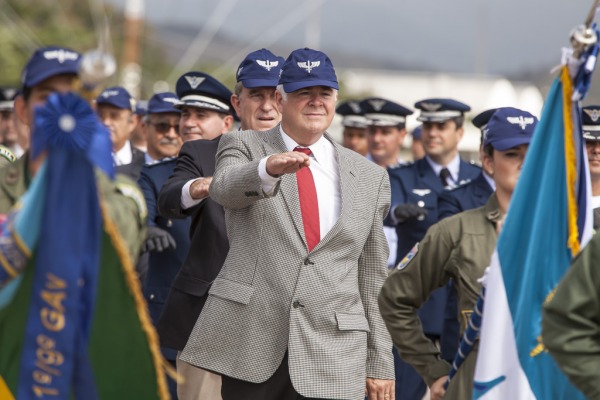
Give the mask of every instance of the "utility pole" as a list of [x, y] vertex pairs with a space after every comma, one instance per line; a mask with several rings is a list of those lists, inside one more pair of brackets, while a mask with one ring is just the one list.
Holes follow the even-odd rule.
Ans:
[[141, 32], [143, 28], [144, 6], [144, 0], [126, 0], [125, 10], [124, 33], [125, 39], [122, 56], [122, 68], [120, 80], [122, 86], [125, 87], [134, 98], [139, 99], [140, 95], [141, 69], [139, 62], [140, 58], [140, 42]]

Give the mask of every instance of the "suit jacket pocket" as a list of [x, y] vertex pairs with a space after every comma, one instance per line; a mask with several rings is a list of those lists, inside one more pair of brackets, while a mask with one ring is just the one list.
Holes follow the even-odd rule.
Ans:
[[214, 296], [244, 304], [248, 304], [249, 303], [254, 290], [252, 286], [222, 278], [217, 278], [213, 283], [209, 293]]
[[354, 331], [356, 330], [361, 331], [370, 332], [369, 324], [365, 316], [361, 314], [351, 314], [336, 312], [336, 317], [338, 325], [338, 329], [342, 331]]

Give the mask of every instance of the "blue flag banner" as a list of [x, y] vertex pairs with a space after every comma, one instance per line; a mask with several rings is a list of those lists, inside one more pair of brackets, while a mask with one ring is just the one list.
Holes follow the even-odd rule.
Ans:
[[[486, 279], [486, 291], [473, 393], [473, 399], [584, 399], [583, 395], [569, 383], [543, 345], [541, 338], [542, 307], [568, 268], [572, 259], [591, 237], [591, 222], [588, 199], [589, 195], [589, 174], [581, 130], [579, 100], [588, 88], [581, 84], [589, 74], [571, 74], [565, 64], [559, 76], [552, 85], [526, 157]], [[594, 45], [583, 58], [596, 53], [597, 49]], [[581, 68], [586, 68], [588, 63], [583, 62]]]

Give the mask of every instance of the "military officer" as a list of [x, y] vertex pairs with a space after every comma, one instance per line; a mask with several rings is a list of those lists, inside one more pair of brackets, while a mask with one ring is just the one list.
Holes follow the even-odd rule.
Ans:
[[[440, 358], [440, 352], [435, 344], [421, 328], [415, 312], [437, 288], [444, 287], [451, 277], [456, 284], [460, 311], [461, 333], [465, 329], [468, 315], [472, 310], [482, 288], [478, 281], [489, 263], [496, 244], [497, 224], [505, 215], [521, 169], [537, 120], [534, 116], [524, 111], [508, 107], [497, 110], [487, 125], [484, 143], [484, 167], [495, 178], [496, 192], [483, 207], [467, 211], [445, 219], [431, 226], [423, 240], [414, 247], [385, 282], [379, 298], [380, 310], [401, 356], [415, 368], [431, 388], [431, 400], [443, 399], [444, 393], [443, 385], [451, 366]], [[475, 350], [467, 358], [448, 388], [447, 399], [470, 399], [476, 356]], [[523, 125], [512, 121], [511, 117], [531, 122]]]
[[592, 190], [593, 226], [596, 232], [600, 226], [600, 105], [591, 105], [582, 108], [582, 124], [583, 136], [586, 145]]
[[[439, 220], [459, 213], [463, 211], [479, 207], [484, 206], [495, 189], [495, 184], [492, 178], [486, 170], [482, 168], [480, 174], [474, 179], [464, 184], [448, 190], [444, 190], [438, 199], [438, 210]], [[457, 302], [456, 291], [452, 280], [447, 289], [447, 294], [446, 305], [444, 315], [444, 323], [440, 343], [442, 358], [447, 361], [452, 362], [457, 351], [460, 338], [459, 333], [460, 326], [456, 317], [457, 313]], [[488, 109], [475, 116], [472, 121], [473, 125], [481, 131], [480, 159], [483, 163], [483, 132], [490, 118], [497, 109]]]
[[361, 108], [359, 101], [353, 100], [349, 100], [338, 105], [336, 109], [336, 113], [342, 116], [343, 136], [342, 145], [366, 157], [368, 153], [367, 126], [367, 120]]
[[19, 145], [19, 137], [14, 114], [14, 100], [18, 93], [17, 89], [13, 87], [4, 87], [0, 89], [0, 143], [11, 151], [15, 155], [19, 157], [24, 153], [24, 149]]
[[[33, 126], [35, 107], [45, 102], [51, 92], [66, 92], [73, 89], [79, 69], [80, 54], [68, 48], [54, 46], [37, 49], [24, 68], [22, 75], [22, 94], [15, 99], [15, 111], [19, 119], [27, 126]], [[97, 176], [100, 194], [105, 200], [108, 212], [117, 226], [128, 248], [131, 259], [135, 259], [145, 234], [146, 206], [142, 195], [134, 182], [118, 174], [113, 183], [102, 173], [98, 171]], [[11, 164], [0, 168], [0, 213], [6, 213], [19, 199], [25, 192], [44, 159], [43, 154], [33, 160], [27, 151], [24, 156]], [[35, 143], [36, 137], [34, 132], [30, 140]]]
[[392, 168], [406, 163], [400, 157], [401, 147], [407, 132], [405, 125], [407, 116], [412, 114], [413, 111], [397, 103], [382, 98], [372, 97], [361, 101], [360, 105], [368, 121], [367, 134], [369, 152], [367, 158], [384, 168]]
[[[418, 120], [422, 122], [422, 138], [426, 156], [408, 165], [389, 169], [392, 197], [392, 206], [386, 225], [395, 226], [398, 239], [398, 247], [396, 255], [397, 264], [417, 242], [421, 240], [430, 226], [438, 221], [437, 205], [439, 196], [445, 187], [458, 185], [476, 177], [481, 169], [460, 159], [458, 151], [458, 144], [463, 135], [464, 114], [471, 109], [468, 105], [453, 99], [434, 98], [416, 102], [415, 107], [421, 111]], [[442, 288], [432, 293], [431, 297], [418, 312], [425, 334], [433, 340], [439, 340], [443, 329], [446, 290]], [[411, 367], [396, 358], [396, 393], [398, 399], [409, 398], [421, 398], [426, 391], [426, 386]]]

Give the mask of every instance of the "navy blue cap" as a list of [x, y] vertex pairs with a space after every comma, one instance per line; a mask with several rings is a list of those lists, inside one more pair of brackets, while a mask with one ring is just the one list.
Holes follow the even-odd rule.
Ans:
[[18, 89], [14, 87], [2, 87], [0, 90], [0, 111], [12, 111], [14, 107], [14, 100], [18, 93]]
[[339, 86], [333, 65], [329, 57], [322, 52], [306, 48], [294, 50], [289, 55], [282, 68], [278, 84], [283, 85], [284, 92], [289, 93], [303, 88], [315, 86], [324, 86], [333, 88], [338, 90]]
[[422, 134], [422, 125], [420, 125], [413, 129], [411, 136], [412, 134], [413, 139], [417, 140], [421, 140]]
[[77, 52], [65, 47], [50, 46], [36, 50], [23, 69], [21, 77], [21, 83], [23, 87], [32, 87], [53, 76], [65, 74], [72, 74], [77, 75], [79, 71], [79, 67], [81, 59], [81, 55]]
[[284, 62], [284, 58], [275, 55], [265, 48], [249, 53], [239, 66], [236, 78], [238, 82], [242, 82], [243, 86], [247, 88], [266, 87], [276, 87], [278, 83], [279, 75]]
[[469, 106], [463, 103], [452, 99], [442, 98], [433, 98], [431, 99], [426, 99], [415, 103], [415, 107], [421, 111], [417, 120], [423, 122], [443, 122], [450, 119], [462, 116], [471, 109]]
[[147, 114], [148, 101], [146, 100], [137, 100], [135, 104], [135, 114], [141, 117], [142, 117]]
[[180, 113], [181, 110], [174, 107], [180, 104], [178, 97], [174, 93], [169, 92], [159, 93], [152, 96], [148, 102], [146, 114], [171, 113]]
[[340, 114], [343, 118], [342, 121], [342, 125], [346, 127], [359, 128], [366, 128], [368, 125], [368, 121], [364, 115], [359, 101], [352, 100], [341, 103], [336, 109], [336, 113]]
[[522, 144], [527, 144], [531, 141], [538, 119], [528, 112], [518, 109], [510, 107], [503, 107], [497, 109], [488, 122], [483, 131], [484, 135], [483, 142], [484, 146], [490, 145], [497, 150], [504, 151], [518, 146]]
[[600, 140], [600, 105], [590, 105], [582, 108], [582, 124], [583, 138], [586, 140], [592, 140], [590, 141]]
[[498, 109], [499, 108], [493, 108], [484, 111], [480, 113], [473, 118], [472, 122], [474, 126], [481, 130], [483, 130], [489, 121], [492, 116]]
[[396, 126], [399, 124], [404, 124], [406, 121], [406, 116], [411, 115], [413, 111], [397, 103], [384, 99], [376, 97], [372, 97], [361, 101], [360, 105], [366, 117], [369, 121], [369, 125], [378, 126]]
[[180, 100], [179, 108], [189, 106], [217, 111], [223, 113], [232, 113], [232, 107], [230, 101], [232, 92], [220, 82], [206, 73], [191, 71], [183, 75], [177, 80], [176, 87], [176, 93]]
[[127, 109], [135, 112], [135, 101], [129, 93], [125, 88], [118, 86], [105, 88], [96, 99], [96, 105], [110, 105], [122, 109]]

